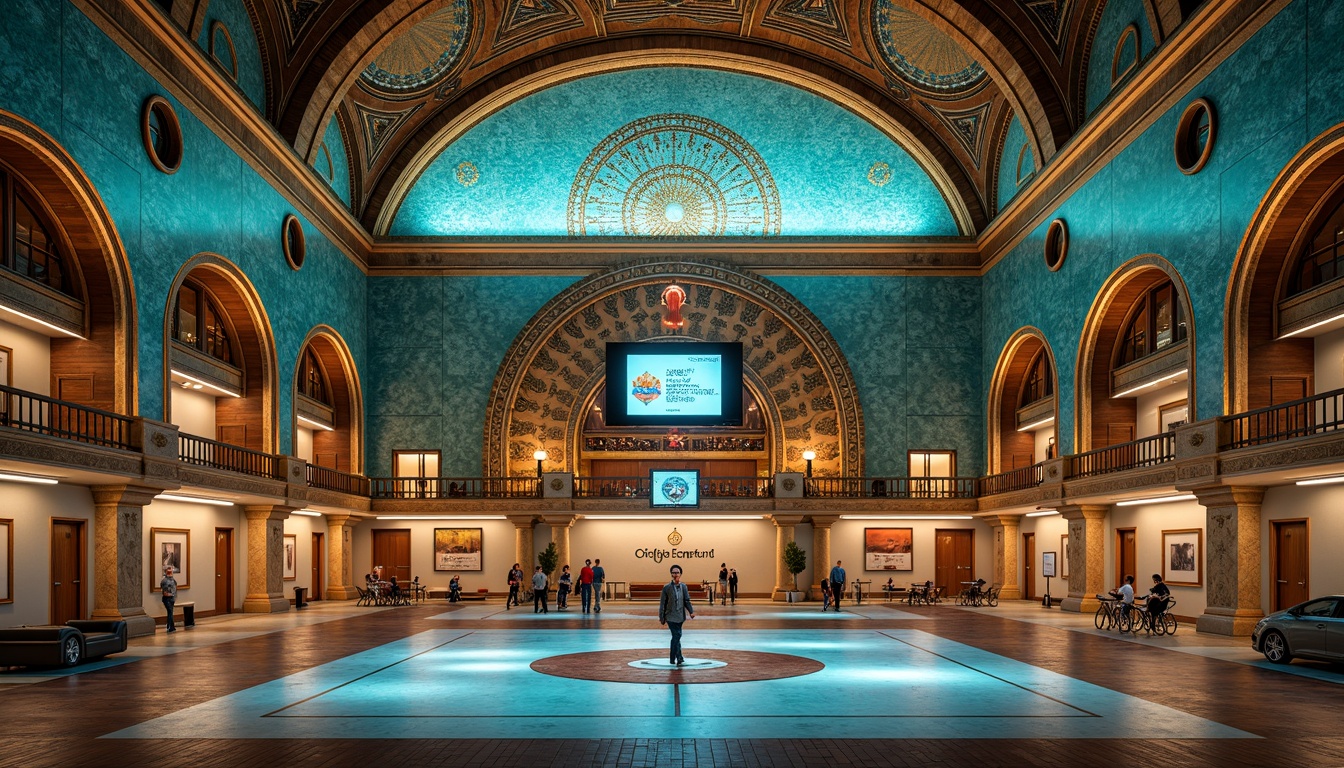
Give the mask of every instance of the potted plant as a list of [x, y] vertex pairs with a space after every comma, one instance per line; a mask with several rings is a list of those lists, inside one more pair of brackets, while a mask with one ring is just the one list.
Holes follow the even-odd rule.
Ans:
[[797, 589], [797, 577], [806, 567], [806, 553], [793, 540], [786, 544], [782, 557], [784, 564], [793, 578], [793, 590], [788, 593], [788, 602], [801, 602], [803, 598], [803, 593]]
[[538, 563], [549, 582], [552, 578], [552, 576], [557, 567], [559, 558], [557, 548], [554, 542], [551, 542], [544, 551], [538, 554]]

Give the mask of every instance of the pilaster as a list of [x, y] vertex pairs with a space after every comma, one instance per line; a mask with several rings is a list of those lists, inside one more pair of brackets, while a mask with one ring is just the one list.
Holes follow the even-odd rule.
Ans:
[[839, 515], [812, 515], [811, 520], [813, 532], [813, 550], [812, 567], [813, 573], [812, 586], [814, 595], [821, 596], [821, 580], [828, 576], [828, 565], [831, 559], [831, 530], [833, 525], [839, 519]]
[[771, 519], [776, 527], [776, 550], [775, 554], [776, 576], [776, 583], [771, 598], [776, 601], [784, 601], [788, 599], [787, 593], [794, 590], [794, 578], [783, 561], [783, 553], [788, 543], [795, 541], [796, 525], [802, 522], [804, 516], [798, 515], [772, 515]]
[[326, 514], [328, 529], [328, 573], [326, 594], [322, 599], [331, 600], [346, 600], [358, 598], [358, 594], [354, 585], [352, 547], [353, 529], [361, 519], [349, 514]]
[[1061, 610], [1086, 613], [1095, 611], [1099, 603], [1094, 595], [1106, 592], [1104, 567], [1105, 559], [1105, 521], [1110, 505], [1062, 505], [1058, 508], [1062, 517], [1068, 521], [1069, 545], [1066, 555], [1069, 559], [1068, 596], [1061, 603]]
[[511, 515], [507, 517], [515, 527], [515, 560], [520, 566], [525, 574], [531, 574], [535, 562], [534, 539], [533, 526], [536, 518], [532, 515]]
[[542, 519], [551, 529], [551, 537], [556, 546], [558, 557], [557, 574], [552, 577], [558, 580], [558, 574], [564, 565], [571, 565], [570, 529], [577, 520], [577, 515], [566, 514], [564, 515], [545, 515]]
[[1263, 617], [1261, 585], [1261, 506], [1265, 491], [1263, 487], [1239, 486], [1210, 486], [1194, 490], [1200, 504], [1206, 507], [1204, 580], [1206, 587], [1206, 610], [1197, 620], [1197, 631], [1234, 636], [1249, 636], [1255, 624]]
[[146, 613], [143, 605], [145, 561], [143, 554], [143, 509], [161, 491], [152, 488], [124, 485], [91, 486], [95, 506], [94, 523], [94, 607], [91, 618], [102, 620], [126, 620], [128, 636], [152, 635], [155, 631], [155, 620]]
[[290, 610], [290, 604], [283, 591], [283, 523], [293, 511], [292, 507], [273, 505], [251, 505], [243, 507], [248, 526], [247, 593], [243, 602], [243, 613], [276, 613]]
[[993, 583], [1000, 585], [1000, 599], [1021, 599], [1022, 591], [1019, 582], [1020, 540], [1020, 517], [1016, 515], [999, 515], [981, 518], [992, 527], [993, 535]]

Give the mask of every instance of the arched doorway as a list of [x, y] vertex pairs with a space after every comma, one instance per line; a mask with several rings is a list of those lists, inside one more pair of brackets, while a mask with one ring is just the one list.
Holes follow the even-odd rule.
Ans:
[[1005, 345], [997, 363], [991, 385], [988, 409], [989, 466], [990, 475], [1020, 469], [1055, 456], [1058, 430], [1058, 406], [1056, 365], [1053, 352], [1038, 329], [1026, 327], [1013, 334]]
[[301, 348], [293, 380], [293, 454], [315, 465], [357, 474], [363, 472], [363, 422], [362, 393], [358, 373], [348, 347], [336, 331], [325, 324], [310, 331]]

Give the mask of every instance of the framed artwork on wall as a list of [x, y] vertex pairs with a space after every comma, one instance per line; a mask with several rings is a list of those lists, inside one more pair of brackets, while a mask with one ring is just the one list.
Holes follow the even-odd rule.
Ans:
[[1059, 574], [1061, 578], [1069, 578], [1069, 552], [1068, 548], [1069, 540], [1069, 536], [1065, 533], [1061, 538]]
[[292, 581], [297, 579], [297, 534], [284, 534], [283, 539], [283, 580], [288, 581]]
[[1165, 434], [1187, 423], [1189, 410], [1187, 400], [1180, 400], [1159, 407], [1160, 431]]
[[0, 603], [10, 603], [14, 602], [13, 587], [13, 519], [0, 519]]
[[865, 528], [865, 570], [874, 571], [913, 571], [912, 544], [912, 528]]
[[1058, 575], [1056, 569], [1057, 559], [1056, 552], [1050, 551], [1042, 553], [1042, 571], [1041, 575], [1044, 577], [1054, 578]]
[[149, 556], [150, 581], [152, 592], [160, 592], [159, 585], [167, 566], [172, 566], [179, 590], [188, 589], [190, 585], [190, 531], [185, 529], [151, 528], [151, 546]]
[[1172, 586], [1202, 586], [1202, 529], [1180, 529], [1162, 531], [1163, 551], [1162, 556], [1163, 578], [1166, 583]]
[[434, 533], [434, 570], [439, 571], [479, 571], [483, 570], [482, 545], [482, 528], [435, 528]]

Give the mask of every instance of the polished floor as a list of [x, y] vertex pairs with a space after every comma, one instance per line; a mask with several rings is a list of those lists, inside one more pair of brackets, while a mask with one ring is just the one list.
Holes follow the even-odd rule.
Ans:
[[1310, 662], [1275, 668], [1250, 650], [1246, 640], [1198, 635], [1186, 626], [1174, 637], [1119, 637], [1093, 629], [1090, 618], [1021, 602], [977, 609], [870, 603], [823, 615], [816, 607], [744, 602], [734, 607], [702, 606], [685, 631], [686, 668], [665, 668], [668, 633], [658, 627], [653, 604], [614, 601], [597, 614], [505, 610], [501, 602], [452, 606], [440, 602], [379, 610], [326, 602], [282, 615], [216, 617], [186, 631], [135, 640], [129, 652], [70, 671], [20, 670], [0, 673], [0, 765], [473, 765], [487, 766], [1016, 765], [1149, 764], [1175, 761], [1182, 765], [1344, 765], [1344, 669]]

